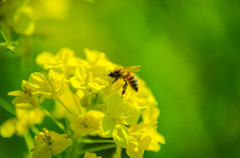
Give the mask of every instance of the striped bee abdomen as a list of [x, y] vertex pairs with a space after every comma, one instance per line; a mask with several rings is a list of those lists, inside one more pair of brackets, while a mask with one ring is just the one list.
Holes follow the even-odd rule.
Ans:
[[133, 73], [131, 72], [127, 74], [126, 77], [125, 77], [131, 87], [137, 92], [139, 88], [138, 80], [137, 79]]

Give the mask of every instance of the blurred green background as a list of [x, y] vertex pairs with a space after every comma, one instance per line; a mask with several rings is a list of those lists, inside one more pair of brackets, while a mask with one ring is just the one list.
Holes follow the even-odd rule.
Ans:
[[[65, 19], [57, 22], [43, 21], [38, 26], [43, 28], [45, 35], [37, 34], [31, 38], [31, 53], [22, 53], [17, 51], [15, 55], [7, 52], [0, 52], [0, 97], [10, 103], [13, 97], [7, 96], [8, 92], [20, 88], [22, 79], [27, 79], [31, 72], [40, 70], [35, 63], [36, 55], [45, 50], [55, 52], [64, 47], [68, 47], [74, 50], [79, 57], [84, 57], [83, 48], [104, 51], [110, 60], [123, 66], [142, 65], [141, 71], [137, 74], [146, 81], [147, 85], [153, 92], [158, 102], [161, 113], [159, 119], [158, 130], [166, 138], [166, 144], [162, 146], [161, 151], [157, 153], [151, 152], [145, 152], [144, 157], [191, 158], [227, 158], [240, 158], [240, 51], [240, 45], [239, 41], [240, 35], [240, 1], [234, 0], [230, 1], [224, 0], [134, 0], [96, 0], [94, 4], [83, 0], [73, 0]], [[0, 138], [0, 157], [18, 157], [26, 149], [23, 138], [15, 136], [9, 139]], [[12, 116], [0, 107], [0, 124]]]

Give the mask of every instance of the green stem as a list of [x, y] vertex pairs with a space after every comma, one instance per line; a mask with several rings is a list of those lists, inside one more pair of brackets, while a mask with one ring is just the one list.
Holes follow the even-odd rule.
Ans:
[[118, 144], [116, 149], [117, 155], [118, 156], [116, 157], [121, 158], [121, 148]]
[[87, 144], [96, 143], [114, 143], [114, 141], [112, 140], [106, 140], [102, 139], [94, 140], [85, 138], [85, 139], [78, 140], [82, 142], [80, 143], [89, 143]]
[[13, 115], [16, 116], [15, 110], [13, 105], [10, 104], [6, 101], [0, 97], [0, 107], [1, 107], [8, 112]]
[[71, 132], [69, 124], [69, 121], [66, 117], [65, 120], [66, 130], [69, 135], [71, 134]]
[[54, 116], [51, 116], [53, 115], [46, 110], [47, 109], [42, 108], [43, 112], [49, 117], [50, 117], [57, 126], [64, 132], [65, 132], [65, 128], [63, 124], [54, 118]]
[[71, 114], [72, 114], [72, 113], [62, 101], [58, 98], [57, 101], [59, 101], [67, 111]]
[[73, 140], [72, 143], [72, 144], [71, 148], [67, 151], [66, 158], [73, 158], [77, 157], [76, 152], [76, 151], [78, 148], [78, 141], [77, 140]]
[[78, 154], [84, 154], [86, 152], [95, 152], [103, 150], [111, 149], [112, 148], [116, 148], [116, 144], [107, 144], [109, 145], [105, 145], [97, 147], [89, 148], [78, 152]]
[[3, 37], [4, 42], [8, 43], [8, 41], [2, 29], [1, 28], [0, 34], [1, 32], [1, 36]]
[[29, 133], [28, 134], [24, 134], [24, 139], [28, 148], [28, 150], [30, 153], [31, 154], [30, 150], [31, 152], [31, 148], [32, 150], [34, 146], [34, 142], [33, 139]]
[[31, 129], [36, 136], [39, 132], [39, 130], [34, 126], [32, 126]]
[[81, 111], [80, 106], [81, 106], [77, 100], [76, 96], [77, 97], [76, 93], [75, 95], [72, 96], [74, 101], [79, 113], [77, 114], [81, 114]]

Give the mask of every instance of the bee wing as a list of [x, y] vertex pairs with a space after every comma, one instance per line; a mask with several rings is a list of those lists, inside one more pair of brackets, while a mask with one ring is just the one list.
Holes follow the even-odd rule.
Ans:
[[136, 72], [140, 71], [140, 67], [142, 66], [139, 65], [137, 66], [133, 66], [125, 67], [124, 70], [127, 71]]

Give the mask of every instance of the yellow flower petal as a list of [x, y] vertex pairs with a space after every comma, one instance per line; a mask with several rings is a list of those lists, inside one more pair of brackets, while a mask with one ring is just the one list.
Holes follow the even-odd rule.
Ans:
[[73, 117], [71, 120], [70, 126], [74, 132], [74, 138], [76, 138], [82, 135], [89, 134], [99, 134], [101, 130], [102, 118], [104, 117], [104, 113], [100, 112], [101, 111], [90, 110], [84, 115], [80, 115], [76, 117]]
[[12, 137], [16, 132], [16, 126], [17, 120], [15, 117], [14, 119], [10, 119], [4, 122], [0, 127], [0, 133], [2, 137], [7, 138]]
[[70, 146], [72, 145], [72, 140], [70, 138], [66, 138], [68, 137], [68, 134], [63, 134], [61, 135], [53, 131], [51, 131], [50, 133], [49, 131], [49, 136], [50, 134], [52, 141], [53, 139], [52, 143], [52, 147], [51, 150], [53, 155], [59, 154], [60, 153]]
[[35, 158], [39, 158], [43, 157], [52, 158], [51, 153], [54, 155], [58, 154], [62, 152], [68, 148], [70, 145], [71, 147], [72, 142], [70, 138], [66, 138], [69, 136], [66, 134], [59, 134], [53, 131], [48, 131], [48, 130], [44, 128], [42, 133], [41, 131], [36, 137], [35, 135], [34, 143], [34, 147], [31, 151], [33, 152], [33, 157]]
[[22, 83], [22, 87], [23, 91], [18, 90], [7, 93], [9, 94], [7, 95], [16, 96], [12, 101], [12, 104], [16, 105], [17, 108], [26, 108], [30, 109], [28, 108], [38, 107], [40, 103], [38, 96], [39, 95], [32, 95], [32, 90], [27, 81], [23, 80]]
[[53, 70], [50, 70], [48, 76], [45, 75], [39, 72], [32, 73], [29, 79], [29, 85], [32, 91], [32, 93], [33, 95], [38, 94], [50, 99], [54, 99], [61, 95], [62, 92], [66, 84], [66, 80], [63, 74], [60, 73]]
[[38, 145], [37, 148], [32, 149], [34, 150], [30, 150], [34, 152], [33, 153], [32, 158], [52, 158], [50, 147], [51, 146], [46, 145], [48, 144], [42, 143]]
[[160, 113], [159, 109], [157, 107], [150, 105], [152, 106], [147, 107], [144, 111], [142, 116], [143, 120], [143, 122], [148, 123], [148, 122], [151, 123], [151, 122], [155, 124], [157, 121], [158, 117]]
[[75, 57], [74, 55], [74, 51], [68, 48], [63, 48], [54, 56], [52, 53], [48, 52], [43, 52], [39, 55], [38, 56], [36, 60], [37, 64], [44, 68], [45, 69], [53, 69], [62, 71], [67, 77], [75, 72], [75, 67], [83, 65], [86, 66], [88, 65], [86, 61], [80, 59]]
[[164, 144], [165, 142], [164, 138], [159, 134], [157, 132], [156, 128], [150, 124], [140, 123], [140, 124], [130, 127], [129, 131], [131, 136], [131, 139], [129, 145], [125, 146], [127, 154], [131, 157], [142, 157], [143, 154], [145, 150], [151, 151], [155, 151], [156, 152], [160, 150], [160, 146], [159, 143], [160, 143]]
[[122, 147], [125, 146], [127, 146], [129, 144], [130, 138], [130, 137], [127, 127], [126, 127], [122, 125], [117, 125], [113, 132], [113, 138], [115, 143]]
[[0, 132], [1, 136], [7, 138], [11, 137], [15, 134], [19, 135], [17, 136], [22, 136], [28, 132], [28, 128], [26, 124], [22, 123], [22, 122], [15, 118], [10, 118], [12, 119], [9, 119], [3, 123], [0, 127]]
[[125, 120], [128, 125], [135, 125], [137, 122], [139, 118], [141, 113], [141, 109], [138, 109], [138, 107], [135, 103], [131, 103], [123, 102], [122, 98], [118, 94], [114, 94], [108, 98], [108, 101], [106, 106], [107, 110], [106, 112], [112, 114], [119, 115], [117, 116], [124, 115], [126, 117]]
[[48, 52], [42, 52], [41, 54], [37, 56], [36, 63], [41, 66], [45, 69], [50, 69], [58, 66], [58, 61], [56, 60], [55, 59], [52, 53]]
[[41, 109], [37, 108], [29, 109], [25, 109], [17, 108], [16, 110], [16, 114], [19, 120], [23, 123], [27, 125], [31, 126], [35, 124], [39, 124], [43, 121], [44, 115], [43, 111]]

